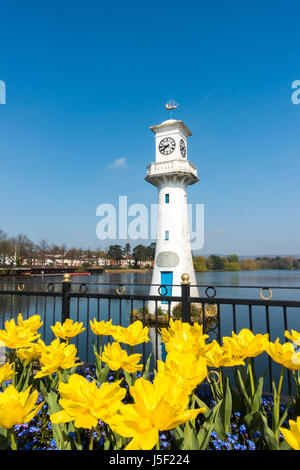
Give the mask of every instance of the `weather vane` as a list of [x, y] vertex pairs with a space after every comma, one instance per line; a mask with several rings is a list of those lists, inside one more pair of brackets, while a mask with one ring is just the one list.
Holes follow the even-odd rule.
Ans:
[[180, 105], [173, 100], [171, 100], [165, 104], [165, 109], [168, 111], [170, 111], [170, 117], [172, 120], [173, 116], [173, 110], [174, 110]]

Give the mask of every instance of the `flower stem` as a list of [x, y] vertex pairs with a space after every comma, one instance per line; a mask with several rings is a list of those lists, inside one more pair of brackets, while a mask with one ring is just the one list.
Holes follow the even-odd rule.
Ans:
[[[100, 346], [99, 355], [101, 358], [102, 354], [102, 347], [103, 337], [101, 334], [100, 339]], [[102, 369], [102, 361], [100, 358], [100, 369]]]
[[252, 369], [251, 358], [248, 358], [248, 367], [250, 379], [251, 391], [252, 399], [253, 397], [255, 392], [254, 385], [253, 373]]
[[10, 430], [10, 435], [11, 449], [13, 450], [17, 450], [16, 438], [15, 437], [14, 427], [13, 426]]
[[279, 424], [280, 414], [280, 397], [282, 386], [284, 373], [285, 369], [284, 365], [282, 365], [281, 370], [281, 372], [279, 380], [277, 395], [277, 400], [276, 419], [276, 424], [275, 435], [278, 440], [279, 435], [278, 422]]
[[15, 360], [13, 363], [13, 373], [12, 384], [15, 388], [15, 374], [16, 376], [15, 371]]
[[93, 426], [90, 430], [89, 443], [89, 450], [93, 450]]
[[221, 366], [219, 370], [220, 378], [219, 376], [220, 386], [220, 390], [222, 398], [224, 397], [223, 382], [223, 377], [222, 368]]

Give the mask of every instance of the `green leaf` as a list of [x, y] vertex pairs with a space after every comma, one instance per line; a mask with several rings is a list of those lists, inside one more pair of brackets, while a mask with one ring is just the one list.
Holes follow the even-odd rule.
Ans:
[[173, 429], [173, 433], [175, 442], [175, 445], [176, 449], [181, 449], [181, 447], [183, 444], [184, 437], [184, 433], [182, 428], [181, 426], [177, 426], [177, 427]]
[[[207, 411], [203, 415], [205, 418], [205, 422], [202, 424], [197, 436], [200, 451], [201, 450], [206, 450], [211, 434], [211, 432], [215, 429], [216, 425], [216, 420], [217, 420], [222, 404], [221, 400], [211, 411], [207, 406]], [[206, 406], [205, 403], [200, 400], [196, 399], [196, 403], [198, 400], [200, 407]]]
[[105, 365], [101, 370], [99, 373], [98, 378], [97, 378], [100, 383], [103, 383], [107, 381], [107, 378], [109, 374], [110, 370], [110, 369], [108, 365], [109, 364], [105, 364]]
[[214, 422], [210, 423], [206, 422], [202, 424], [197, 436], [199, 446], [199, 450], [206, 450], [206, 449], [208, 445], [211, 434], [214, 429]]
[[245, 406], [246, 410], [246, 413], [252, 412], [251, 399], [248, 395], [247, 390], [246, 392], [246, 387], [243, 380], [239, 369], [237, 369], [236, 372], [236, 376], [238, 380], [238, 382], [237, 383], [242, 396], [243, 396]]
[[127, 382], [128, 386], [132, 386], [133, 384], [133, 379], [131, 375], [131, 374], [124, 370], [124, 374], [126, 382]]
[[[212, 410], [208, 407], [206, 403], [205, 403], [194, 394], [194, 397], [195, 401], [199, 407], [200, 408], [206, 408], [206, 410], [203, 414], [204, 418], [207, 420], [208, 420], [212, 413]], [[216, 406], [218, 406], [217, 404]], [[215, 406], [214, 408], [216, 408]]]
[[98, 353], [96, 345], [97, 344], [93, 344], [93, 348], [95, 360], [96, 370], [96, 377], [98, 382], [99, 380], [99, 375], [101, 372], [102, 367], [101, 366], [101, 361], [97, 354], [95, 353]]
[[150, 353], [147, 360], [145, 367], [144, 374], [143, 373], [143, 378], [147, 380], [149, 376], [150, 367], [150, 363], [152, 355], [152, 353]]
[[230, 424], [230, 419], [232, 412], [232, 398], [229, 384], [229, 380], [230, 379], [226, 378], [226, 387], [224, 405], [224, 413], [221, 406], [221, 414], [223, 411], [225, 433], [227, 434], [230, 430], [231, 422]]
[[15, 386], [18, 391], [22, 391], [26, 390], [32, 381], [32, 372], [33, 364], [31, 361], [27, 366], [23, 366], [23, 365], [20, 360], [19, 362], [18, 360], [18, 365], [16, 369], [17, 373], [15, 377]]
[[193, 426], [191, 422], [186, 422], [185, 425], [184, 429], [184, 433], [182, 445], [181, 444], [180, 450], [199, 450], [199, 445], [197, 435]]
[[230, 389], [229, 384], [229, 380], [230, 379], [226, 378], [226, 387], [225, 396], [221, 402], [221, 403], [218, 415], [216, 417], [215, 426], [215, 430], [220, 438], [225, 439], [226, 435], [230, 430], [231, 422], [230, 424], [230, 419], [232, 412], [232, 398]]
[[291, 404], [293, 400], [293, 397], [290, 397], [287, 404], [285, 408], [285, 410], [282, 416], [279, 421], [278, 426], [279, 427], [281, 427], [285, 420], [288, 414]]
[[279, 449], [282, 450], [293, 450], [291, 446], [284, 440], [279, 446]]
[[253, 413], [259, 410], [261, 406], [261, 399], [263, 388], [264, 378], [265, 374], [263, 374], [259, 379], [257, 387], [253, 397], [251, 411]]
[[277, 440], [273, 431], [268, 426], [266, 417], [261, 413], [260, 412], [261, 417], [263, 438], [266, 443], [268, 449], [271, 450], [279, 450], [279, 446]]
[[250, 436], [257, 430], [262, 428], [262, 424], [261, 413], [260, 411], [255, 411], [244, 416], [243, 421], [246, 426]]

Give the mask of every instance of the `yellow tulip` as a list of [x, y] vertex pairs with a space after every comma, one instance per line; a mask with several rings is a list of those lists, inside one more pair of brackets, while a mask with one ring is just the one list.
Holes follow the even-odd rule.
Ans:
[[149, 334], [149, 327], [143, 327], [143, 323], [138, 320], [131, 324], [126, 328], [119, 326], [118, 325], [112, 335], [116, 341], [124, 343], [133, 346], [146, 342], [150, 341]]
[[293, 342], [297, 345], [299, 346], [300, 344], [300, 333], [292, 329], [290, 334], [289, 331], [285, 331], [285, 337], [292, 341]]
[[23, 318], [21, 313], [19, 313], [17, 321], [18, 326], [30, 329], [32, 332], [36, 331], [43, 325], [43, 321], [41, 319], [40, 315], [34, 315], [25, 320]]
[[231, 349], [223, 349], [216, 340], [215, 340], [210, 343], [210, 347], [206, 349], [204, 356], [207, 362], [207, 366], [215, 368], [226, 367], [230, 367], [238, 365], [244, 365], [244, 360], [240, 356], [236, 356]]
[[14, 371], [14, 365], [8, 362], [7, 362], [1, 367], [0, 368], [0, 384], [3, 382], [10, 380], [16, 373]]
[[261, 334], [254, 335], [251, 330], [244, 328], [238, 334], [232, 333], [232, 337], [223, 337], [223, 351], [230, 351], [232, 355], [244, 357], [255, 357], [265, 351], [266, 345], [268, 341], [268, 334], [263, 335]]
[[50, 416], [51, 422], [56, 424], [73, 421], [76, 428], [80, 427], [90, 429], [94, 427], [98, 424], [98, 420], [107, 421], [115, 415], [122, 404], [122, 400], [126, 393], [126, 389], [119, 386], [121, 381], [110, 383], [104, 383], [98, 388], [96, 381], [90, 382], [82, 376], [77, 374], [72, 374], [67, 383], [60, 382], [58, 388], [61, 398], [59, 401], [62, 410]]
[[52, 341], [51, 346], [45, 346], [41, 354], [40, 361], [42, 366], [40, 371], [35, 375], [35, 378], [40, 378], [51, 374], [56, 372], [60, 369], [69, 369], [76, 366], [80, 365], [82, 363], [76, 363], [77, 357], [76, 358], [77, 351], [76, 347], [72, 344], [62, 343], [59, 342], [59, 338]]
[[40, 358], [42, 353], [46, 347], [45, 343], [41, 340], [39, 339], [37, 343], [33, 343], [27, 348], [21, 348], [16, 351], [17, 356], [24, 361], [25, 365], [32, 361], [41, 359]]
[[175, 320], [171, 319], [168, 328], [161, 328], [160, 333], [167, 352], [170, 353], [172, 352], [180, 354], [190, 353], [194, 354], [197, 359], [203, 355], [207, 348], [205, 341], [208, 337], [208, 335], [203, 334], [203, 327], [197, 323], [193, 325], [179, 320]]
[[279, 339], [278, 337], [274, 343], [268, 342], [266, 346], [266, 350], [270, 357], [276, 362], [291, 370], [300, 370], [300, 352], [297, 353], [294, 348], [293, 343], [287, 342], [283, 344], [279, 344]]
[[189, 353], [185, 354], [172, 353], [168, 353], [165, 362], [157, 361], [158, 365], [158, 374], [169, 375], [175, 379], [178, 384], [184, 387], [191, 392], [195, 388], [207, 377], [207, 371], [206, 360], [202, 357], [196, 358], [193, 354]]
[[77, 322], [73, 323], [73, 320], [69, 318], [65, 320], [63, 324], [60, 323], [62, 322], [56, 322], [55, 326], [51, 326], [51, 328], [55, 336], [67, 341], [76, 336], [85, 330], [86, 329], [82, 327], [83, 323], [79, 323]]
[[0, 330], [0, 339], [1, 345], [5, 345], [7, 348], [16, 349], [30, 346], [32, 342], [39, 338], [41, 334], [36, 334], [36, 332], [26, 326], [16, 324], [14, 319], [5, 321], [5, 330]]
[[130, 373], [134, 373], [138, 370], [142, 370], [143, 365], [138, 363], [142, 355], [140, 354], [134, 354], [128, 355], [126, 351], [121, 349], [119, 342], [114, 342], [114, 343], [106, 345], [101, 355], [95, 353], [101, 360], [109, 365], [110, 369], [116, 371], [121, 368]]
[[188, 402], [188, 394], [184, 391], [182, 387], [178, 387], [175, 380], [169, 376], [160, 376], [156, 381], [156, 377], [152, 383], [142, 378], [136, 380], [135, 385], [130, 387], [130, 393], [134, 400], [134, 404], [127, 404], [120, 407], [119, 413], [109, 420], [108, 423], [114, 432], [124, 437], [132, 437], [131, 441], [125, 448], [125, 450], [151, 450], [155, 446], [159, 439], [159, 431], [165, 431], [170, 430], [181, 424], [190, 420], [194, 420], [198, 414], [204, 412], [205, 408], [190, 410], [186, 409]]
[[0, 428], [11, 429], [15, 425], [29, 422], [38, 412], [43, 407], [44, 401], [37, 406], [36, 403], [38, 396], [38, 391], [36, 390], [29, 394], [31, 387], [28, 387], [24, 392], [19, 392], [11, 385], [5, 389], [3, 393], [0, 393]]
[[93, 332], [95, 334], [99, 336], [107, 336], [111, 335], [115, 332], [116, 326], [112, 325], [112, 319], [106, 322], [104, 321], [98, 322], [94, 317], [93, 321], [94, 322], [90, 321], [90, 325]]
[[[182, 322], [181, 320], [176, 320], [174, 321], [171, 317], [168, 328], [161, 328], [160, 332], [164, 343], [168, 343], [174, 339], [180, 339], [186, 341], [192, 336], [194, 335], [203, 337], [203, 326], [196, 323], [192, 325], [186, 322]], [[205, 334], [203, 339], [209, 338]]]
[[290, 430], [281, 427], [279, 428], [284, 438], [289, 445], [295, 450], [300, 450], [300, 417], [298, 416], [296, 421], [290, 420], [289, 421]]

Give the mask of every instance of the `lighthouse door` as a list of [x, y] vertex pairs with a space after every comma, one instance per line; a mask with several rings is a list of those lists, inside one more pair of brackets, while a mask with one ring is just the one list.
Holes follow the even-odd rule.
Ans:
[[[162, 271], [161, 274], [161, 285], [165, 285], [167, 289], [167, 293], [166, 294], [167, 296], [171, 296], [172, 294], [172, 288], [173, 276], [173, 272], [171, 271]], [[167, 301], [163, 301], [160, 303], [164, 303], [164, 304], [168, 303]]]

